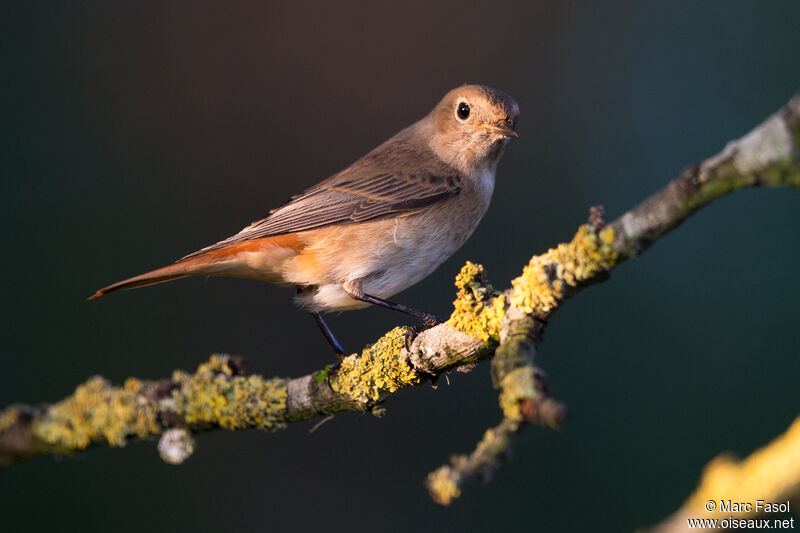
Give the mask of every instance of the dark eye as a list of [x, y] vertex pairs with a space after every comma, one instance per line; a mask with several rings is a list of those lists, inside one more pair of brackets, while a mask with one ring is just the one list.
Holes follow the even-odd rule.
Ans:
[[457, 115], [459, 119], [464, 120], [468, 118], [470, 113], [470, 109], [469, 105], [465, 102], [460, 102], [457, 107]]

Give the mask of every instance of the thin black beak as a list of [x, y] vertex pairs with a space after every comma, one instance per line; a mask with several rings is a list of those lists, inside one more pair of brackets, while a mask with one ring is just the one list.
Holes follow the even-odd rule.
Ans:
[[511, 121], [506, 119], [499, 121], [490, 128], [495, 132], [499, 133], [508, 137], [518, 138], [519, 136], [515, 124]]

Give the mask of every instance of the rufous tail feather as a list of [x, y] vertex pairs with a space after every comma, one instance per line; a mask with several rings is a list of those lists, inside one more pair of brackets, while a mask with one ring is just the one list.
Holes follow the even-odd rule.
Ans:
[[196, 269], [192, 269], [189, 265], [182, 263], [177, 264], [164, 267], [118, 282], [98, 290], [95, 294], [88, 298], [90, 300], [121, 290], [130, 289], [164, 282], [189, 276], [196, 273]]
[[[237, 277], [254, 277], [270, 281], [281, 282], [280, 275], [276, 273], [274, 279], [269, 278], [269, 272], [248, 270], [236, 259], [243, 253], [251, 253], [264, 254], [268, 257], [274, 254], [276, 260], [274, 268], [280, 265], [281, 258], [287, 257], [283, 251], [290, 250], [298, 251], [303, 245], [295, 234], [287, 234], [231, 244], [217, 249], [216, 245], [187, 256], [174, 264], [161, 268], [112, 284], [97, 291], [89, 300], [120, 290], [130, 289], [159, 283], [194, 275], [227, 275]], [[263, 266], [268, 266], [270, 261], [265, 261]]]

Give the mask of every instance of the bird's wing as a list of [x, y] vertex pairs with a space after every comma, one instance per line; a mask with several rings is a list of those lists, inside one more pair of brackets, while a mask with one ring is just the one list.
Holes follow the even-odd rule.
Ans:
[[335, 224], [345, 224], [365, 221], [422, 208], [455, 195], [462, 189], [462, 179], [455, 169], [440, 168], [435, 171], [417, 171], [405, 173], [379, 171], [373, 168], [374, 172], [366, 172], [367, 169], [351, 167], [313, 187], [272, 212], [265, 218], [254, 222], [235, 235], [184, 257], [180, 261], [234, 244], [257, 239], [318, 228]]

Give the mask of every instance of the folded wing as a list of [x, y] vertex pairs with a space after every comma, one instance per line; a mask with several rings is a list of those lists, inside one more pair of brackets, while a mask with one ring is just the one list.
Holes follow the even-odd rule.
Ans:
[[314, 229], [335, 224], [345, 224], [366, 221], [421, 208], [454, 196], [461, 190], [462, 182], [457, 172], [444, 169], [440, 172], [418, 171], [406, 173], [390, 172], [369, 172], [351, 167], [308, 190], [272, 212], [265, 218], [255, 222], [235, 235], [184, 257], [182, 261], [231, 245], [251, 240]]

